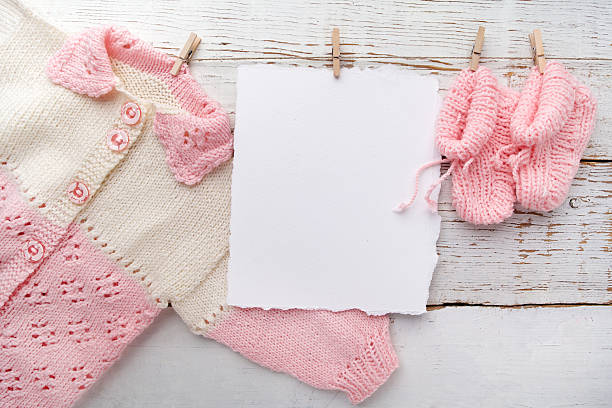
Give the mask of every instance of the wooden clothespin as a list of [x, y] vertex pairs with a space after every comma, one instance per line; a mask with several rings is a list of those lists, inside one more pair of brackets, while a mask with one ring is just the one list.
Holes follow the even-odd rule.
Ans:
[[332, 52], [333, 70], [334, 78], [338, 78], [340, 74], [340, 50], [339, 29], [335, 27], [332, 32]]
[[189, 63], [195, 51], [200, 44], [201, 40], [194, 32], [190, 33], [187, 41], [181, 50], [178, 57], [175, 62], [171, 70], [171, 74], [176, 77], [183, 63]]
[[470, 71], [476, 71], [478, 67], [484, 41], [484, 37], [485, 29], [483, 26], [479, 26], [478, 31], [471, 55], [471, 60], [469, 65]]
[[530, 41], [532, 50], [532, 53], [535, 65], [537, 66], [540, 73], [543, 74], [546, 66], [546, 61], [544, 56], [544, 52], [541, 32], [539, 29], [535, 29], [529, 36]]

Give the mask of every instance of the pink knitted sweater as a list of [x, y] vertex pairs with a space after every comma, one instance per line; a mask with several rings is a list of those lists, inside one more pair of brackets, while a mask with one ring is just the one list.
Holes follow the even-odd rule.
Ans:
[[388, 317], [372, 317], [355, 310], [338, 313], [294, 310], [286, 311], [232, 308], [225, 303], [228, 250], [232, 139], [228, 116], [218, 104], [207, 96], [184, 65], [176, 78], [169, 73], [174, 60], [116, 26], [96, 28], [71, 38], [32, 15], [14, 0], [0, 0], [0, 201], [0, 407], [69, 407], [120, 355], [123, 349], [153, 321], [160, 309], [171, 304], [192, 331], [225, 344], [261, 365], [292, 375], [315, 387], [345, 391], [355, 404], [370, 395], [391, 375], [398, 362], [389, 338]]

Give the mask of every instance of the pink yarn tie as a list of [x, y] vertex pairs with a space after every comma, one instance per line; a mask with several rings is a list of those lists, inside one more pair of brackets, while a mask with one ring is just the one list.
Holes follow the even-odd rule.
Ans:
[[[451, 162], [451, 159], [440, 159], [423, 164], [416, 172], [415, 179], [415, 189], [413, 194], [409, 200], [400, 203], [392, 210], [398, 213], [402, 213], [414, 203], [418, 194], [419, 188], [419, 179], [422, 172], [433, 166]], [[454, 169], [456, 161], [455, 159], [446, 173], [440, 177], [435, 183], [431, 185], [427, 191], [425, 199], [427, 202], [431, 211], [436, 212], [437, 211], [436, 206], [437, 203], [431, 200], [430, 196], [434, 189], [444, 181], [447, 177], [451, 175]], [[465, 164], [471, 163], [469, 161]]]

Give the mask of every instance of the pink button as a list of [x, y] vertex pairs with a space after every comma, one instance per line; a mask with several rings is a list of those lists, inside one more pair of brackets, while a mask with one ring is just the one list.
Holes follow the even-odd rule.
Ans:
[[88, 198], [90, 193], [88, 188], [83, 182], [75, 181], [69, 186], [68, 190], [69, 198], [73, 203], [78, 204], [83, 204]]
[[110, 150], [117, 151], [115, 152], [120, 152], [126, 149], [129, 143], [129, 136], [128, 132], [122, 129], [113, 129], [107, 133], [107, 144]]
[[123, 106], [121, 111], [121, 115], [122, 121], [126, 124], [131, 126], [136, 124], [140, 121], [141, 115], [141, 110], [138, 104], [134, 102], [126, 102]]
[[34, 239], [32, 239], [25, 242], [22, 246], [21, 250], [22, 254], [27, 261], [34, 263], [38, 262], [44, 257], [45, 249], [44, 245], [40, 242]]

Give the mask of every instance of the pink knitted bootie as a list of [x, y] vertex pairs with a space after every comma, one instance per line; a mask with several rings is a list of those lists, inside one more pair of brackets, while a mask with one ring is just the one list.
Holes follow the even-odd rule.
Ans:
[[509, 127], [511, 116], [518, 99], [518, 94], [507, 88], [499, 85], [487, 67], [480, 67], [476, 72], [466, 69], [461, 72], [453, 84], [446, 98], [439, 114], [436, 130], [436, 142], [440, 152], [452, 163], [449, 170], [440, 181], [452, 173], [453, 177], [452, 204], [462, 219], [474, 224], [497, 224], [512, 215], [515, 200], [514, 185], [510, 167], [498, 159], [500, 152], [510, 144], [510, 134]]
[[549, 211], [558, 207], [565, 199], [583, 153], [594, 127], [596, 103], [588, 88], [577, 81], [561, 64], [553, 62], [547, 64], [544, 74], [540, 74], [538, 70], [534, 67], [522, 92], [510, 125], [511, 135], [515, 151], [508, 157], [516, 185], [517, 201], [526, 208], [539, 211]]

